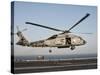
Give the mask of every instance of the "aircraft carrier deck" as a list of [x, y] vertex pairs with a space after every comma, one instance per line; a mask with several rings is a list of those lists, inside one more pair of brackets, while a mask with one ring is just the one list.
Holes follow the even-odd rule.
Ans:
[[14, 73], [25, 73], [40, 72], [45, 72], [56, 71], [71, 70], [87, 69], [96, 69], [97, 67], [97, 58], [91, 58], [89, 59], [74, 59], [60, 60], [30, 60], [14, 62]]

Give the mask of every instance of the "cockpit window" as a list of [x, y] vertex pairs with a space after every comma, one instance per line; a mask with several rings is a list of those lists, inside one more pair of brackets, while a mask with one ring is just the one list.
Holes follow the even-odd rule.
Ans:
[[80, 38], [79, 36], [80, 40], [82, 40], [81, 36]]
[[54, 39], [58, 36], [56, 35], [54, 35], [50, 37], [49, 36], [48, 40], [53, 39]]

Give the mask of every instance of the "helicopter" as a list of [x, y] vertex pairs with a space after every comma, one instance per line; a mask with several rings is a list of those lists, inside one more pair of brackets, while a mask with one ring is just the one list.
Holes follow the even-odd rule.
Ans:
[[[19, 41], [15, 44], [23, 46], [31, 47], [35, 48], [33, 47], [43, 47], [41, 48], [47, 47], [52, 48], [50, 47], [64, 48], [71, 48], [69, 49], [74, 50], [76, 46], [81, 46], [86, 44], [87, 42], [81, 37], [74, 34], [70, 34], [73, 33], [70, 31], [74, 28], [80, 23], [84, 20], [89, 16], [91, 15], [89, 13], [85, 13], [87, 14], [83, 17], [71, 27], [67, 30], [62, 30], [50, 27], [38, 24], [29, 22], [25, 22], [25, 24], [36, 26], [48, 29], [59, 32], [62, 32], [54, 35], [53, 35], [50, 37], [46, 39], [32, 42], [29, 42], [23, 35], [22, 30], [21, 32], [17, 26], [17, 28], [18, 32], [17, 30], [17, 33], [16, 33], [19, 38]], [[51, 53], [52, 51], [50, 48], [49, 52]], [[25, 30], [24, 28], [23, 32]]]

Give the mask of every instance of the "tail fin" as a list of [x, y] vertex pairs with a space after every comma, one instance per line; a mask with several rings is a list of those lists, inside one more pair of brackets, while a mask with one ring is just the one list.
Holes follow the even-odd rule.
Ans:
[[21, 31], [19, 31], [16, 33], [19, 38], [19, 41], [15, 44], [25, 46], [29, 46], [29, 43], [23, 35]]

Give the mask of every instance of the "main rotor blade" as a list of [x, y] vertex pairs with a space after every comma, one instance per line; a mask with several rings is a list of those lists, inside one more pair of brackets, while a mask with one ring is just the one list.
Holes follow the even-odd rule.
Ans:
[[88, 12], [86, 15], [75, 24], [70, 28], [69, 28], [68, 32], [69, 31], [79, 24], [81, 22], [87, 18], [90, 14]]
[[77, 32], [73, 32], [71, 33], [83, 34], [92, 34], [94, 33], [89, 33], [85, 32], [87, 33]]
[[31, 24], [32, 25], [41, 27], [46, 28], [51, 30], [64, 32], [63, 30], [58, 30], [60, 29], [53, 28], [46, 26], [34, 23], [28, 22], [25, 23], [27, 24]]

